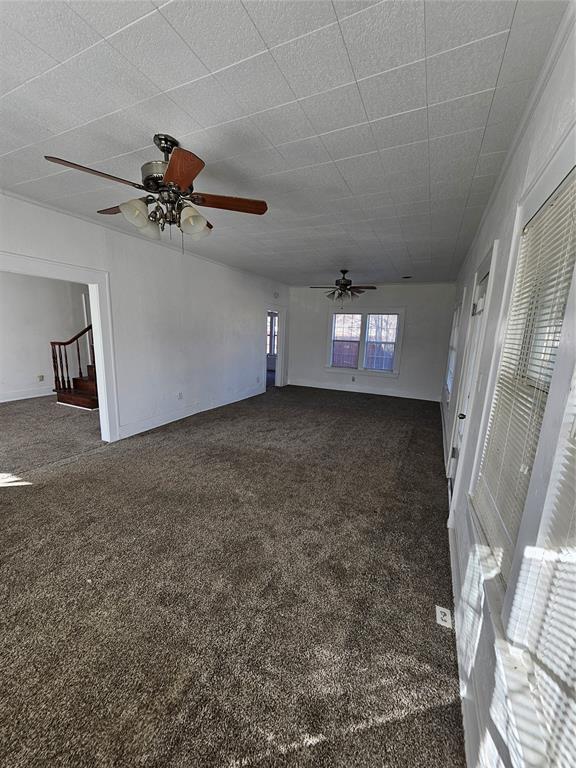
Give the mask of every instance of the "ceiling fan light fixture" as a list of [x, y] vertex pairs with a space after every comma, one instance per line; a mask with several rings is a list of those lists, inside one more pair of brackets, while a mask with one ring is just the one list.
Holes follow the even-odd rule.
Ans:
[[207, 221], [192, 205], [185, 205], [182, 209], [180, 215], [180, 228], [186, 235], [193, 235], [203, 232], [207, 227]]
[[110, 216], [121, 214], [127, 222], [139, 229], [145, 236], [158, 240], [166, 227], [178, 226], [182, 233], [197, 241], [211, 233], [212, 225], [196, 209], [192, 204], [242, 213], [261, 215], [267, 211], [266, 201], [196, 192], [193, 183], [205, 166], [204, 161], [193, 153], [180, 147], [179, 142], [169, 134], [159, 133], [154, 136], [154, 143], [163, 154], [163, 160], [150, 160], [141, 166], [142, 183], [138, 183], [57, 157], [45, 155], [47, 161], [132, 187], [144, 191], [145, 196], [99, 210], [99, 214]]
[[147, 237], [154, 240], [160, 240], [160, 228], [158, 224], [150, 221], [144, 227], [139, 227], [139, 231]]
[[334, 287], [328, 286], [309, 286], [314, 289], [318, 289], [327, 290], [326, 297], [334, 301], [340, 301], [343, 306], [344, 300], [353, 300], [358, 296], [362, 294], [367, 290], [376, 290], [376, 286], [358, 285], [354, 285], [351, 279], [347, 277], [348, 271], [347, 269], [340, 270], [342, 277], [336, 280]]
[[138, 199], [132, 199], [118, 206], [122, 214], [127, 221], [138, 228], [144, 228], [151, 224], [148, 218], [148, 208], [144, 200]]

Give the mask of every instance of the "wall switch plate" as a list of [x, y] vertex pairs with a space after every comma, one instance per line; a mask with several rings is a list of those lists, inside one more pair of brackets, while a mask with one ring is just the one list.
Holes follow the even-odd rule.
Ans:
[[439, 606], [435, 606], [436, 610], [436, 622], [440, 625], [448, 628], [452, 628], [452, 616], [450, 610]]
[[38, 380], [39, 382], [43, 382], [45, 377], [43, 376], [45, 375], [42, 374], [38, 375]]
[[356, 381], [356, 377], [354, 376], [352, 376], [352, 382], [355, 382]]

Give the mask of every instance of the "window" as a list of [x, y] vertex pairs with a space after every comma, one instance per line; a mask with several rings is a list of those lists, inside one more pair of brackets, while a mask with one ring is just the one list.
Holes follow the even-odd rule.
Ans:
[[364, 368], [368, 369], [393, 372], [394, 368], [395, 351], [398, 325], [398, 314], [369, 314], [367, 317]]
[[344, 368], [357, 368], [358, 364], [360, 340], [361, 336], [362, 314], [333, 314], [332, 350], [331, 363], [333, 367]]
[[459, 326], [460, 306], [454, 312], [449, 345], [447, 368], [445, 384], [447, 395], [446, 402], [449, 402], [453, 387], [455, 373]]
[[508, 321], [478, 476], [471, 496], [475, 513], [500, 566], [501, 576], [507, 582], [520, 526], [552, 377], [576, 255], [576, 179], [574, 171], [524, 229], [515, 277]]
[[268, 355], [276, 355], [277, 353], [278, 320], [278, 314], [275, 312], [269, 312], [267, 316], [267, 343], [266, 350]]
[[378, 373], [396, 375], [398, 371], [398, 351], [402, 314], [402, 309], [398, 311], [380, 314], [364, 313], [335, 313], [332, 317], [331, 344], [329, 365], [333, 368], [349, 368]]
[[522, 578], [513, 602], [508, 632], [514, 642], [530, 654], [534, 688], [547, 726], [544, 732], [551, 766], [573, 765], [576, 752], [576, 708], [574, 704], [574, 688], [576, 681], [576, 592], [574, 585], [576, 570], [576, 370], [573, 375], [553, 463], [536, 546], [525, 548]]

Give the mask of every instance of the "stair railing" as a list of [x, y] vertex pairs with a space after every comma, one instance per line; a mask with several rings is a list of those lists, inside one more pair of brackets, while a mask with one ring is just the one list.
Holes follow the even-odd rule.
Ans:
[[54, 377], [54, 389], [57, 391], [68, 390], [72, 389], [71, 377], [69, 371], [68, 348], [75, 344], [79, 376], [81, 379], [83, 375], [81, 363], [80, 346], [79, 340], [84, 336], [88, 334], [89, 365], [94, 365], [94, 349], [93, 342], [92, 325], [89, 325], [73, 337], [66, 341], [50, 341], [51, 346]]

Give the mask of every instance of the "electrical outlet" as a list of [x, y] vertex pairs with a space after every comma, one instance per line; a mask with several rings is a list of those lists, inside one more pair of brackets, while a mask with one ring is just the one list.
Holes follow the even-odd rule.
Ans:
[[179, 400], [183, 400], [183, 392], [178, 392], [177, 395], [177, 399]]
[[439, 606], [435, 606], [436, 610], [436, 622], [440, 625], [448, 628], [452, 628], [452, 616], [450, 610]]
[[39, 382], [43, 382], [45, 377], [43, 376], [45, 375], [41, 374], [37, 376]]
[[354, 376], [351, 377], [352, 382], [355, 382], [356, 381], [356, 377]]

